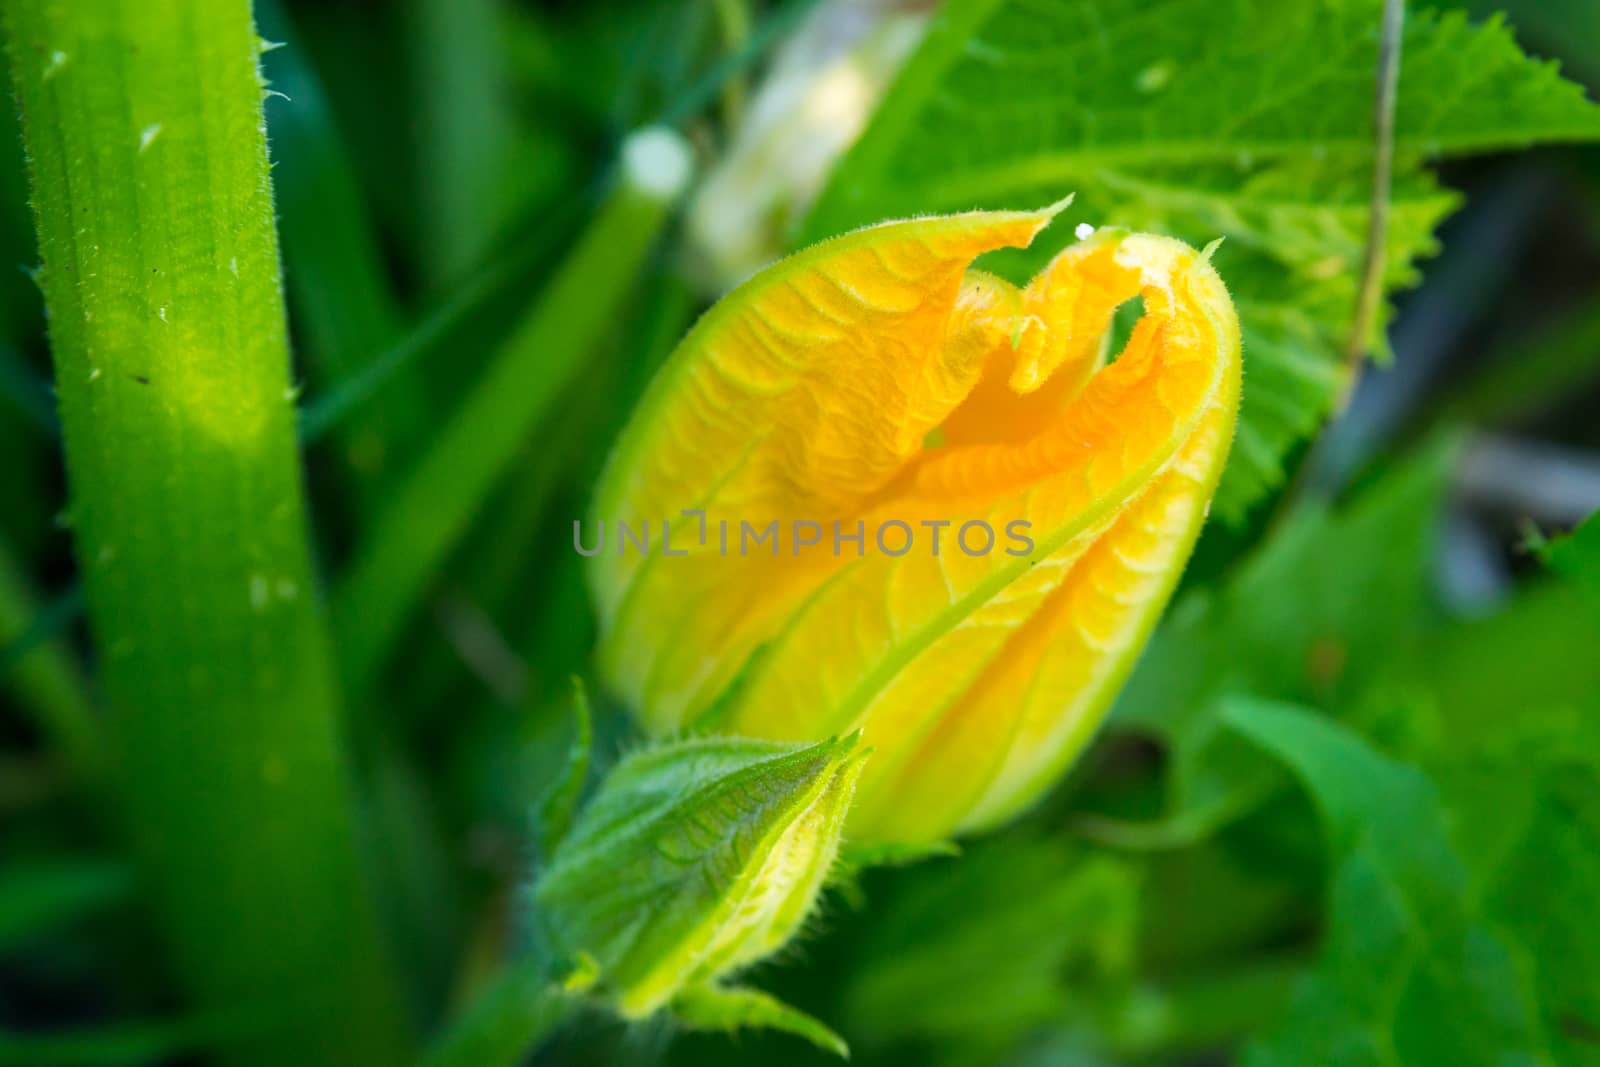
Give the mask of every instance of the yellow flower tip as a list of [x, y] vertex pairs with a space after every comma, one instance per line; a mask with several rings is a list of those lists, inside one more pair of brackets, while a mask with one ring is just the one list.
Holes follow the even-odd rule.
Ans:
[[[1239, 324], [1208, 255], [1172, 239], [1103, 227], [1067, 248], [1022, 288], [969, 266], [982, 252], [1027, 244], [1069, 200], [1035, 212], [981, 212], [880, 224], [811, 248], [759, 274], [713, 309], [686, 339], [631, 423], [601, 485], [598, 519], [655, 528], [656, 551], [601, 550], [590, 567], [603, 622], [602, 662], [610, 682], [656, 732], [697, 725], [712, 709], [718, 731], [800, 741], [860, 731], [877, 753], [864, 771], [849, 830], [857, 841], [923, 842], [1006, 819], [1049, 785], [1087, 741], [1158, 617], [1192, 547], [1230, 445], [1239, 392]], [[1108, 365], [1104, 343], [1117, 307], [1139, 295], [1146, 309], [1124, 350]]]

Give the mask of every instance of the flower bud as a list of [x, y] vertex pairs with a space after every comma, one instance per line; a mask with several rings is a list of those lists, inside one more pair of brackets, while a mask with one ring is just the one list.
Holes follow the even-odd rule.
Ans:
[[688, 1024], [727, 1029], [744, 1023], [792, 1030], [836, 1052], [843, 1044], [820, 1023], [756, 991], [725, 988], [727, 976], [774, 953], [792, 937], [810, 912], [836, 857], [842, 826], [865, 754], [852, 736], [808, 746], [742, 739], [693, 739], [663, 744], [627, 758], [613, 768], [535, 886], [536, 913], [553, 952], [569, 963], [568, 987], [598, 995], [626, 1018], [638, 1019], [667, 1008]]
[[[588, 562], [602, 626], [603, 676], [655, 733], [696, 729], [798, 742], [860, 730], [875, 751], [849, 819], [852, 840], [906, 845], [992, 825], [1018, 812], [1055, 781], [1093, 733], [1169, 597], [1204, 520], [1233, 435], [1240, 385], [1238, 319], [1208, 256], [1170, 238], [1102, 229], [1066, 249], [1024, 288], [970, 268], [982, 252], [1028, 244], [1060, 207], [1034, 212], [982, 212], [880, 224], [819, 244], [762, 271], [717, 304], [689, 334], [653, 384], [610, 460], [593, 516], [615, 534]], [[1117, 306], [1138, 297], [1144, 310], [1122, 352], [1106, 363], [1106, 340]]]

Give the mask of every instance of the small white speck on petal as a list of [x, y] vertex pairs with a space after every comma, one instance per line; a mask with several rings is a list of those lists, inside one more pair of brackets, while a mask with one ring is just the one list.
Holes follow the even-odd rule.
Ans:
[[1086, 222], [1078, 224], [1074, 230], [1075, 237], [1079, 240], [1085, 240], [1092, 236], [1096, 231], [1096, 227]]

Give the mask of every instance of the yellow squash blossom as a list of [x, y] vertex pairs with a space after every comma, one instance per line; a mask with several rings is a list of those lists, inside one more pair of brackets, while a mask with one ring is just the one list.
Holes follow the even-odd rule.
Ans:
[[[1232, 303], [1208, 256], [1170, 238], [1105, 230], [1077, 242], [1021, 289], [970, 266], [985, 251], [1027, 245], [1053, 218], [1054, 207], [1034, 212], [983, 212], [883, 223], [811, 247], [757, 274], [707, 312], [656, 379], [612, 456], [581, 549], [587, 556], [601, 623], [604, 678], [655, 734], [700, 730], [793, 742], [861, 731], [872, 750], [847, 827], [857, 842], [916, 843], [992, 825], [1023, 809], [1062, 773], [1098, 724], [1170, 594], [1199, 532], [1232, 438], [1240, 390], [1239, 331]], [[1144, 311], [1123, 351], [1107, 363], [1104, 343], [1117, 306], [1141, 296]]]

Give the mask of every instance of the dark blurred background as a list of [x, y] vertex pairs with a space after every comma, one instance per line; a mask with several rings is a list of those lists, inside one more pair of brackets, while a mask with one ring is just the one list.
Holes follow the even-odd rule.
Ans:
[[[879, 27], [885, 81], [935, 6], [928, 2], [722, 4], [718, 3], [272, 0], [258, 7], [265, 37], [290, 43], [266, 57], [277, 98], [267, 104], [298, 376], [311, 414], [372, 351], [390, 351], [424, 325], [436, 332], [407, 353], [357, 434], [337, 428], [310, 437], [307, 458], [321, 558], [331, 568], [348, 553], [363, 504], [345, 488], [349, 468], [380, 488], [482, 366], [602, 193], [620, 136], [656, 121], [680, 125], [704, 161], [718, 158], [776, 46], [823, 6], [838, 8], [839, 34], [859, 40], [859, 21]], [[1540, 570], [1528, 547], [1535, 530], [1563, 531], [1600, 506], [1600, 149], [1571, 146], [1448, 163], [1441, 180], [1465, 195], [1418, 287], [1398, 296], [1390, 365], [1368, 368], [1342, 418], [1296, 456], [1295, 492], [1332, 497], [1360, 489], [1401, 454], [1450, 426], [1465, 433], [1431, 567], [1439, 612], [1459, 620], [1489, 616]], [[393, 722], [421, 757], [452, 862], [466, 874], [446, 891], [432, 942], [408, 946], [437, 975], [465, 944], [467, 976], [488, 967], [509, 928], [528, 859], [517, 834], [541, 768], [560, 756], [565, 677], [584, 663], [590, 635], [580, 571], [556, 564], [610, 440], [652, 369], [695, 315], [793, 225], [793, 204], [751, 197], [752, 250], [697, 222], [694, 204], [659, 248], [624, 320], [567, 398], [440, 579], [387, 687]], [[173, 1007], [169, 987], [147, 975], [152, 948], [122, 863], [97, 847], [93, 821], [13, 700], [24, 662], [59, 654], [75, 673], [89, 657], [63, 510], [65, 489], [49, 385], [49, 361], [17, 132], [8, 108], [0, 128], [0, 264], [0, 356], [0, 849], [0, 871], [68, 858], [0, 899], [0, 1028], [35, 1029], [162, 1013]], [[768, 968], [761, 980], [824, 1018], [849, 1020], [867, 995], [845, 989], [878, 938], [893, 956], [896, 935], [915, 940], [916, 909], [1019, 893], [1038, 900], [1055, 874], [1026, 848], [962, 875], [871, 874], [863, 898], [902, 903], [894, 919], [843, 897], [793, 956], [805, 967]], [[666, 1026], [629, 1029], [594, 1018], [561, 1041], [562, 1063], [811, 1062], [789, 1038], [670, 1040]], [[1472, 1], [1475, 18], [1504, 8], [1522, 43], [1600, 96], [1600, 5], [1590, 0]], [[991, 1048], [952, 1045], [917, 1030], [861, 1049], [868, 1062], [1072, 1063], [1080, 1050], [1054, 1029], [1031, 1044], [997, 1032]], [[1104, 742], [1071, 788], [1110, 796], [1160, 765], [1160, 751], [1131, 735]], [[1245, 820], [1226, 846], [1291, 866], [1309, 818], [1302, 800], [1294, 812]], [[1275, 501], [1237, 530], [1208, 531], [1188, 582], [1212, 579], [1273, 527]], [[1286, 917], [1257, 932], [1269, 944], [1302, 945], [1316, 928], [1309, 909], [1261, 899]], [[1087, 972], [1117, 965], [1089, 944], [1051, 955]], [[793, 198], [810, 181], [805, 146], [788, 146]], [[615, 751], [628, 727], [616, 714], [602, 719], [602, 742]], [[1148, 877], [1186, 880], [1182, 852]], [[1139, 1018], [1118, 1016], [1130, 1049], [1139, 1049]], [[977, 853], [1018, 848], [1010, 836], [975, 847]], [[1218, 993], [1216, 1028], [1226, 1031], [1226, 997]]]

